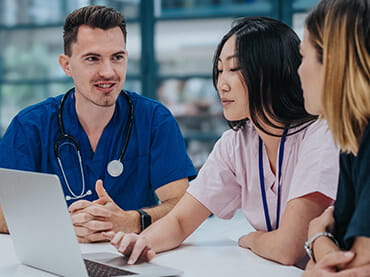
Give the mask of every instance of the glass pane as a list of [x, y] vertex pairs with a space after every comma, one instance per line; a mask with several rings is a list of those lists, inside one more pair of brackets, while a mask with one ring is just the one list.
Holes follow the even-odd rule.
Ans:
[[211, 79], [191, 78], [187, 79], [169, 79], [161, 82], [158, 92], [158, 97], [161, 102], [167, 106], [175, 117], [180, 126], [183, 135], [187, 143], [188, 148], [188, 152], [193, 161], [194, 165], [199, 168], [204, 163], [216, 140], [219, 138], [223, 131], [227, 129], [227, 124], [223, 117], [222, 107], [220, 103], [218, 95], [213, 86]]
[[126, 45], [128, 53], [128, 61], [127, 74], [139, 74], [141, 69], [141, 34], [140, 25], [136, 23], [131, 23], [127, 24], [127, 40]]
[[158, 16], [163, 18], [179, 16], [192, 17], [202, 16], [207, 17], [217, 16], [244, 15], [244, 16], [253, 14], [268, 15], [273, 13], [273, 8], [271, 0], [195, 0], [161, 0], [160, 10]]
[[136, 19], [139, 15], [139, 8], [140, 0], [95, 0], [97, 1], [89, 0], [47, 0], [49, 1], [41, 0], [26, 1], [24, 0], [2, 0], [0, 3], [0, 24], [7, 26], [13, 26], [19, 24], [35, 24], [39, 25], [46, 24], [54, 24], [64, 22], [65, 16], [73, 10], [90, 4], [110, 6], [122, 12], [127, 19]]
[[303, 39], [304, 27], [304, 23], [307, 13], [294, 13], [292, 23], [294, 31], [297, 33], [301, 40]]
[[214, 88], [211, 79], [190, 78], [188, 79], [170, 79], [162, 81], [158, 90], [158, 99], [169, 108], [174, 116], [201, 115], [205, 114], [209, 115], [222, 114], [222, 108], [217, 93]]
[[91, 1], [90, 0], [91, 4], [98, 5], [103, 5], [112, 7], [119, 11], [123, 14], [126, 19], [134, 19], [138, 18], [140, 14], [140, 0], [94, 0], [96, 1]]
[[1, 31], [0, 34], [6, 38], [1, 46], [1, 53], [3, 53], [3, 58], [4, 62], [3, 66], [5, 72], [4, 79], [9, 80], [40, 78], [60, 78], [65, 76], [58, 63], [58, 56], [63, 53], [62, 30], [61, 28], [46, 28], [44, 29], [18, 30], [10, 31]]
[[228, 19], [190, 20], [172, 21], [161, 21], [156, 24], [155, 42], [156, 48], [156, 55], [160, 74], [184, 75], [185, 74], [209, 74], [211, 77], [212, 69], [212, 61], [215, 49], [222, 37], [229, 29], [233, 19]]
[[65, 89], [72, 85], [67, 83], [50, 84], [44, 83], [46, 84], [40, 84], [32, 85], [28, 84], [20, 85], [4, 85], [0, 87], [1, 95], [1, 104], [0, 109], [1, 113], [0, 115], [1, 133], [2, 135], [13, 117], [22, 109], [28, 106], [39, 102], [43, 100], [49, 96], [54, 96], [63, 93]]
[[294, 0], [293, 3], [293, 10], [298, 11], [306, 11], [310, 9], [317, 4], [320, 0]]
[[[128, 91], [139, 93], [137, 94], [142, 94], [142, 90], [141, 81], [139, 80], [132, 80], [128, 79], [125, 81], [124, 88], [126, 90], [130, 90]], [[130, 76], [126, 77], [129, 78], [129, 77]]]
[[60, 6], [61, 2], [60, 0], [50, 0], [46, 1], [38, 0], [31, 1], [17, 0], [2, 0], [1, 19], [2, 17], [1, 24], [10, 26], [18, 24], [25, 24], [34, 23], [38, 24], [49, 23], [53, 23], [62, 21], [64, 15], [63, 11]]
[[302, 40], [303, 38], [304, 26], [304, 22], [308, 12], [320, 1], [318, 0], [295, 0], [293, 3], [293, 10], [294, 12], [292, 16], [292, 24], [293, 28]]

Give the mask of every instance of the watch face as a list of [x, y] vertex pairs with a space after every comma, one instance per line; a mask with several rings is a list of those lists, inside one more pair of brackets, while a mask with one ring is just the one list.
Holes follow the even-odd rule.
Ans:
[[307, 241], [304, 246], [304, 248], [307, 254], [310, 259], [313, 259], [312, 254], [311, 248], [310, 247], [308, 243], [307, 245]]

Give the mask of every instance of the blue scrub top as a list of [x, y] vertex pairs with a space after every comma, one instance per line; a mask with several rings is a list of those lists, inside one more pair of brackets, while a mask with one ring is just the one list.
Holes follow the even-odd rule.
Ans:
[[[87, 135], [78, 120], [75, 108], [74, 92], [70, 94], [66, 100], [63, 110], [63, 120], [65, 132], [73, 137], [79, 142], [86, 185], [86, 190], [90, 189], [94, 194], [82, 198], [90, 201], [97, 199], [95, 184], [98, 179], [102, 179], [105, 189], [112, 198], [122, 209], [129, 210], [156, 205], [157, 201], [154, 191], [158, 188], [172, 181], [196, 175], [196, 171], [186, 152], [184, 141], [176, 121], [168, 110], [163, 105], [156, 101], [127, 91], [134, 106], [134, 120], [131, 134], [126, 152], [122, 160], [124, 167], [122, 175], [118, 177], [111, 177], [107, 171], [107, 164], [112, 160], [119, 158], [127, 132], [129, 106], [123, 95], [119, 96], [113, 117], [105, 128], [94, 153], [90, 145]], [[65, 195], [71, 195], [65, 183], [54, 152], [54, 145], [57, 138], [61, 135], [58, 125], [58, 111], [62, 95], [46, 100], [23, 110], [13, 119], [0, 143], [0, 167], [57, 174], [62, 184]], [[62, 141], [60, 148], [60, 154], [66, 176], [73, 191], [76, 195], [80, 195], [82, 188], [82, 182], [80, 168], [75, 149], [66, 141]], [[77, 200], [69, 200], [68, 205]]]

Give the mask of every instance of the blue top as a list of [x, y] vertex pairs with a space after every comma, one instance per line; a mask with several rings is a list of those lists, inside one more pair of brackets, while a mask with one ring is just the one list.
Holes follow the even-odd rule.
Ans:
[[[187, 154], [182, 135], [176, 122], [169, 110], [157, 101], [127, 91], [134, 106], [134, 120], [131, 134], [126, 152], [122, 160], [124, 167], [123, 173], [118, 177], [111, 177], [107, 171], [107, 165], [111, 160], [118, 159], [126, 137], [129, 109], [128, 104], [123, 95], [119, 96], [113, 117], [105, 128], [98, 143], [95, 154], [91, 148], [87, 135], [78, 120], [75, 108], [74, 92], [67, 97], [63, 110], [63, 120], [65, 132], [73, 137], [79, 142], [86, 185], [86, 190], [90, 189], [94, 194], [83, 198], [90, 201], [96, 199], [95, 184], [98, 179], [102, 179], [105, 189], [112, 198], [122, 209], [129, 210], [156, 205], [157, 201], [154, 191], [158, 188], [172, 181], [196, 175], [196, 170]], [[56, 174], [59, 176], [65, 195], [71, 195], [66, 186], [54, 152], [54, 144], [60, 133], [58, 126], [58, 110], [62, 95], [46, 100], [23, 110], [15, 116], [0, 142], [0, 167]], [[81, 173], [75, 149], [65, 144], [60, 149], [60, 154], [67, 179], [74, 193], [79, 195], [82, 189]]]
[[340, 173], [337, 197], [335, 204], [334, 214], [335, 222], [335, 235], [342, 248], [347, 250], [351, 249], [355, 237], [362, 236], [370, 238], [370, 222], [369, 218], [370, 208], [370, 122], [363, 134], [359, 147], [357, 156], [350, 154], [342, 153], [340, 159]]

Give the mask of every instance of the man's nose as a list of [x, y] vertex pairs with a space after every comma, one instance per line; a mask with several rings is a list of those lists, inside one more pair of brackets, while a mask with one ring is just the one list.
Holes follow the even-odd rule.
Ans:
[[111, 61], [105, 61], [103, 62], [102, 62], [100, 67], [99, 70], [99, 75], [103, 77], [108, 78], [114, 76], [114, 69], [113, 65]]

